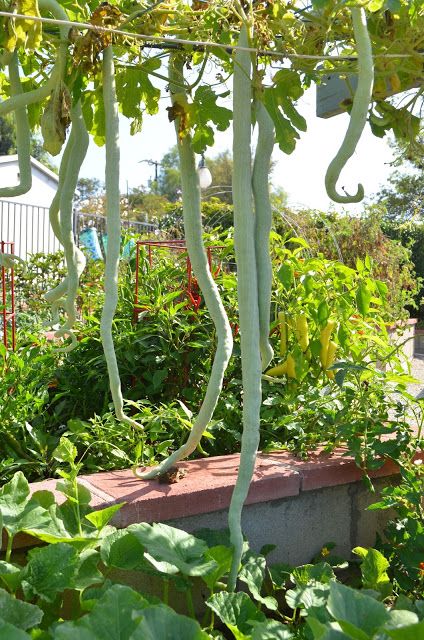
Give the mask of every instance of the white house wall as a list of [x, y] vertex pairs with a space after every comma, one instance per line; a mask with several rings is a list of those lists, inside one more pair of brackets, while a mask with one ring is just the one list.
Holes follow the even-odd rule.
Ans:
[[[30, 191], [23, 195], [12, 198], [0, 198], [0, 240], [15, 243], [15, 253], [24, 259], [30, 254], [39, 252], [48, 253], [58, 250], [60, 246], [51, 229], [49, 222], [48, 209], [57, 189], [57, 177], [48, 170], [40, 169], [37, 161], [32, 161], [32, 187]], [[17, 185], [19, 181], [19, 170], [16, 156], [0, 157], [0, 187]]]

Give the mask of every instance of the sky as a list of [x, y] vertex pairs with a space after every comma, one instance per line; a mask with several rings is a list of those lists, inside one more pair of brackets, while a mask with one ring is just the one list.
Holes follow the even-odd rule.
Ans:
[[[315, 113], [315, 88], [307, 91], [296, 107], [307, 120], [308, 130], [301, 137], [294, 152], [289, 156], [282, 153], [276, 144], [273, 155], [274, 169], [271, 179], [274, 187], [281, 187], [289, 194], [289, 205], [311, 207], [326, 211], [331, 207], [337, 211], [360, 212], [364, 205], [338, 205], [331, 202], [325, 192], [324, 179], [326, 169], [342, 142], [348, 123], [349, 115], [341, 114], [328, 119], [316, 118]], [[139, 161], [145, 159], [160, 161], [163, 156], [175, 143], [174, 124], [168, 122], [166, 110], [168, 100], [162, 100], [159, 114], [145, 117], [143, 131], [135, 136], [130, 136], [128, 120], [121, 118], [120, 132], [121, 162], [121, 192], [147, 184], [154, 176], [154, 167]], [[390, 166], [393, 155], [385, 139], [376, 138], [371, 132], [368, 125], [354, 155], [342, 173], [339, 183], [339, 192], [343, 185], [349, 193], [356, 193], [358, 182], [362, 183], [365, 189], [366, 198], [372, 196], [387, 179], [393, 170]], [[104, 181], [104, 148], [99, 148], [91, 141], [88, 154], [81, 171], [81, 177], [94, 177]], [[216, 134], [214, 147], [207, 151], [206, 158], [214, 157], [219, 153], [232, 147], [232, 136], [230, 127], [226, 132]]]

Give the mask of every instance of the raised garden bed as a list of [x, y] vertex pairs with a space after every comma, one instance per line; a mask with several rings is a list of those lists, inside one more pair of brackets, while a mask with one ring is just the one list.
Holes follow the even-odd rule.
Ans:
[[[356, 545], [370, 546], [374, 545], [376, 532], [381, 531], [391, 514], [386, 511], [366, 511], [366, 507], [376, 500], [376, 495], [370, 493], [361, 479], [361, 472], [351, 458], [344, 456], [344, 450], [340, 449], [332, 455], [314, 454], [305, 462], [285, 452], [258, 455], [255, 472], [243, 514], [243, 529], [250, 542], [251, 548], [257, 551], [265, 544], [274, 544], [278, 547], [270, 554], [270, 562], [305, 563], [328, 542], [335, 542], [338, 555], [348, 557]], [[239, 461], [238, 454], [178, 463], [178, 468], [186, 472], [177, 482], [161, 483], [156, 480], [140, 481], [128, 470], [100, 473], [81, 477], [79, 481], [91, 491], [94, 507], [103, 508], [118, 503], [126, 503], [115, 517], [114, 524], [122, 528], [137, 522], [164, 522], [190, 532], [203, 527], [218, 529], [227, 527], [227, 512], [236, 478]], [[383, 467], [372, 473], [377, 491], [395, 479], [397, 467], [388, 461]], [[56, 479], [31, 484], [33, 491], [43, 489], [54, 491]], [[31, 544], [33, 539], [26, 537], [15, 541], [21, 546]], [[58, 501], [63, 501], [63, 495], [55, 492]]]

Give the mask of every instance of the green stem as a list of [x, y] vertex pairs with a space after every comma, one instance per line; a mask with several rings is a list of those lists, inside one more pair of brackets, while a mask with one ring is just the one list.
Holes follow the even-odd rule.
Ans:
[[5, 561], [9, 563], [11, 558], [14, 536], [12, 535], [8, 532], [7, 546], [6, 551], [5, 557]]

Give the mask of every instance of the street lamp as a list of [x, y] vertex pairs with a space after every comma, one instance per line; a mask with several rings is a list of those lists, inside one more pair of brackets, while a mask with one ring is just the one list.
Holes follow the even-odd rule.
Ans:
[[210, 170], [206, 167], [204, 153], [201, 154], [201, 159], [199, 163], [197, 171], [199, 179], [199, 184], [201, 189], [205, 189], [209, 187], [212, 183], [212, 176]]
[[155, 185], [154, 189], [156, 193], [158, 189], [158, 167], [161, 166], [161, 162], [152, 160], [153, 159], [144, 159], [138, 162], [141, 163], [145, 162], [150, 166], [154, 166], [155, 168], [155, 175], [154, 184]]

